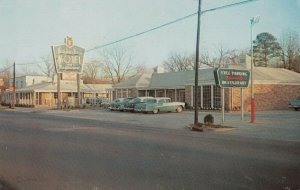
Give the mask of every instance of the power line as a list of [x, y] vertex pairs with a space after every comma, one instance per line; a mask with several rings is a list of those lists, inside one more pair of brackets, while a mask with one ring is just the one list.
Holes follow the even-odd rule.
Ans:
[[12, 67], [14, 66], [12, 65], [10, 66], [8, 66], [8, 67], [1, 70], [0, 73], [3, 73]]
[[167, 26], [178, 22], [184, 20], [193, 16], [197, 15], [197, 12], [180, 18], [167, 23], [161, 25], [147, 30], [130, 36], [114, 41], [103, 45], [92, 48], [87, 50], [86, 52], [88, 52], [101, 48], [117, 43], [133, 38], [150, 32]]
[[222, 9], [229, 8], [235, 6], [244, 4], [256, 1], [258, 0], [245, 0], [247, 1], [243, 1], [239, 2], [226, 5], [213, 8], [202, 11], [201, 10], [201, 14], [205, 14], [204, 13], [213, 11]]
[[[94, 47], [94, 48], [89, 49], [85, 52], [89, 52], [98, 49], [124, 41], [129, 39], [134, 38], [139, 36], [153, 31], [167, 26], [181, 21], [189, 18], [198, 14], [198, 12], [196, 12], [191, 14], [190, 14], [172, 21], [161, 25], [144, 31], [127, 37], [123, 38], [120, 39], [103, 45]], [[258, 0], [245, 0], [245, 1], [234, 3], [226, 5], [213, 8], [202, 11], [201, 10], [201, 14], [203, 14], [207, 12], [223, 9], [228, 8], [234, 6], [240, 5], [252, 2]]]
[[[86, 50], [86, 53], [98, 49], [108, 46], [124, 41], [140, 36], [145, 34], [162, 28], [189, 18], [194, 16], [198, 14], [198, 12], [196, 12], [191, 14], [190, 14], [180, 18], [174, 20], [164, 24], [158, 26], [144, 31], [139, 33], [134, 34], [130, 36], [122, 38], [118, 40], [99, 46]], [[213, 11], [228, 8], [234, 6], [240, 5], [256, 1], [259, 1], [257, 0], [246, 0], [244, 1], [243, 1], [226, 5], [213, 8], [202, 11], [201, 10], [201, 14], [202, 14]], [[18, 65], [25, 65], [43, 63], [41, 62], [33, 62], [35, 63], [19, 64], [15, 64]], [[12, 67], [11, 65], [10, 67]]]
[[27, 63], [15, 64], [18, 65], [29, 65], [42, 63], [44, 62], [30, 62], [32, 63]]
[[[37, 64], [42, 63], [44, 62], [31, 62], [33, 63], [28, 63], [14, 64], [17, 65], [23, 66], [24, 65], [25, 66], [33, 64]], [[3, 73], [13, 67], [13, 64], [1, 70], [0, 69], [0, 73]]]

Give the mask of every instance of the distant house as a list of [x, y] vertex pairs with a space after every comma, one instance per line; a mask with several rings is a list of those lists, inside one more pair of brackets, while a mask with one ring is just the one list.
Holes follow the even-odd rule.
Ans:
[[[49, 82], [53, 79], [51, 78], [46, 76], [34, 75], [25, 75], [23, 76], [19, 76], [15, 78], [15, 83], [16, 89], [18, 89], [22, 88], [36, 84], [38, 84], [46, 82]], [[12, 77], [9, 81], [10, 86], [13, 86], [13, 80]]]

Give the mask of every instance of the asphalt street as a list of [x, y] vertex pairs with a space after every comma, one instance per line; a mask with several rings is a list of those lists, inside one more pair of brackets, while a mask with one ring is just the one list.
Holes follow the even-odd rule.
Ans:
[[[271, 134], [255, 135], [255, 131], [264, 133], [273, 126], [268, 124], [270, 115], [266, 114], [257, 127], [250, 129], [242, 126], [234, 130], [223, 132], [208, 131], [203, 133], [189, 131], [182, 123], [185, 117], [190, 117], [191, 113], [178, 114], [174, 113], [157, 115], [136, 115], [128, 113], [113, 113], [102, 111], [79, 111], [73, 112], [51, 111], [32, 111], [28, 112], [0, 110], [0, 179], [5, 181], [17, 189], [23, 190], [84, 189], [98, 190], [121, 189], [243, 189], [300, 189], [300, 141], [294, 133], [299, 133], [299, 128], [296, 117], [290, 124], [287, 132], [282, 130], [278, 121]], [[284, 137], [280, 137], [280, 132], [284, 133]], [[266, 128], [261, 125], [267, 123]]]

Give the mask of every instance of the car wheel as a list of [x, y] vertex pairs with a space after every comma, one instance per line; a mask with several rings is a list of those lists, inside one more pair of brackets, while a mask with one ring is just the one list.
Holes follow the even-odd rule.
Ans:
[[152, 111], [154, 115], [155, 114], [156, 114], [160, 111], [157, 109], [155, 109]]
[[299, 111], [300, 108], [295, 108], [294, 107], [295, 111]]
[[176, 112], [180, 113], [180, 112], [184, 111], [183, 110], [182, 106], [178, 106], [176, 109]]

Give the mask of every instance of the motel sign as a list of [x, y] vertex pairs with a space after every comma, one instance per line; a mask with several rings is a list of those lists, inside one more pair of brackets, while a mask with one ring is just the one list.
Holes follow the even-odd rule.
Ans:
[[71, 71], [81, 73], [83, 68], [83, 60], [85, 49], [80, 47], [76, 46], [73, 45], [73, 39], [69, 37], [67, 37], [65, 41], [65, 44], [56, 46], [52, 46], [53, 55], [55, 64], [56, 72], [58, 73], [62, 73], [65, 71]]

